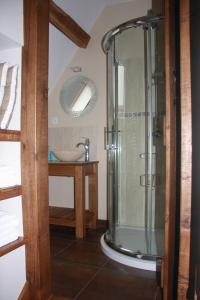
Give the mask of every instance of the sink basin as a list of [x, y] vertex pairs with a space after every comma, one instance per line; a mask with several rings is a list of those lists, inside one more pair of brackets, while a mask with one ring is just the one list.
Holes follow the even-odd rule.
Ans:
[[83, 157], [85, 153], [85, 150], [80, 148], [76, 148], [78, 149], [68, 150], [55, 150], [53, 151], [57, 158], [62, 161], [76, 161]]

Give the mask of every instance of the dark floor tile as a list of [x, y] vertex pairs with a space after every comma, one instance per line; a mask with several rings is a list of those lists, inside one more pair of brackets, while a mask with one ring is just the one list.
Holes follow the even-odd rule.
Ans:
[[135, 268], [128, 266], [124, 265], [113, 260], [109, 259], [107, 263], [104, 266], [104, 268], [106, 268], [116, 271], [114, 270], [119, 271], [123, 274], [126, 275], [132, 275], [139, 278], [139, 277], [149, 279], [151, 279], [156, 281], [157, 275], [156, 277], [156, 272], [149, 271], [136, 268]]
[[102, 252], [100, 248], [100, 244], [98, 243], [89, 242], [80, 240], [76, 240], [78, 241], [74, 241], [74, 243], [61, 253], [57, 255], [60, 259], [64, 259], [65, 261], [79, 263], [83, 264], [92, 265], [99, 267], [103, 265], [108, 259]]
[[97, 226], [97, 230], [87, 229], [85, 240], [77, 240], [75, 236], [75, 232], [74, 228], [60, 227], [57, 226], [51, 227], [51, 239], [52, 269], [53, 289], [55, 295], [67, 297], [70, 299], [87, 300], [145, 300], [162, 299], [162, 294], [156, 283], [156, 273], [137, 269], [120, 264], [107, 258], [102, 252], [100, 248], [100, 238], [106, 230], [105, 222]]
[[71, 227], [62, 226], [54, 225], [50, 225], [50, 236], [53, 237], [62, 237], [72, 240], [76, 240], [75, 232], [75, 228]]
[[61, 251], [66, 248], [70, 246], [73, 242], [72, 240], [69, 240], [65, 238], [60, 237], [52, 236], [50, 240], [50, 247], [51, 255], [54, 256], [56, 255]]
[[74, 299], [81, 300], [94, 300], [92, 299], [99, 300], [153, 300], [156, 293], [156, 284], [155, 280], [138, 277], [130, 274], [125, 273], [121, 270], [105, 268], [103, 268], [91, 282], [81, 294]]
[[102, 236], [105, 232], [105, 230], [101, 228], [96, 229], [98, 230], [88, 229], [86, 231], [86, 235], [84, 239], [86, 241], [94, 242], [99, 243], [100, 243], [100, 240]]
[[52, 266], [52, 279], [53, 291], [54, 295], [59, 296], [64, 296], [73, 299], [77, 294], [87, 283], [94, 275], [97, 271], [97, 268], [93, 266], [89, 266], [70, 263], [65, 262], [61, 260], [56, 257], [56, 258], [53, 259]]
[[[107, 222], [102, 220], [98, 220], [97, 224], [97, 228], [95, 230], [93, 229], [86, 229], [86, 235], [84, 239], [84, 240], [89, 241], [95, 242], [99, 242], [100, 239], [102, 235], [106, 232], [107, 228]], [[62, 237], [66, 237], [67, 239], [76, 240], [75, 232], [75, 228], [63, 226], [54, 225], [50, 225], [50, 234], [51, 236]]]

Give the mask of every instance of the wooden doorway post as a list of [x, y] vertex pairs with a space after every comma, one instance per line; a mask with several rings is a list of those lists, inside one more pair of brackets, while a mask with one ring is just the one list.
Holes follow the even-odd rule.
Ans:
[[29, 285], [30, 299], [39, 300], [48, 300], [51, 294], [50, 260], [48, 208], [48, 163], [47, 156], [48, 134], [48, 58], [49, 36], [49, 0], [24, 0], [24, 42], [22, 64], [22, 141], [22, 188], [24, 219], [24, 233], [28, 240], [26, 248], [26, 261], [27, 281]]
[[187, 292], [189, 285], [190, 252], [191, 221], [192, 181], [192, 134], [191, 89], [191, 81], [190, 36], [190, 0], [181, 0], [180, 3], [180, 76], [181, 98], [181, 188], [180, 211], [180, 239], [179, 262], [178, 287], [178, 299], [187, 299]]
[[163, 300], [169, 300], [173, 299], [173, 292], [175, 256], [175, 228], [176, 206], [176, 108], [175, 103], [176, 93], [176, 89], [174, 77], [175, 65], [175, 42], [174, 11], [174, 0], [165, 0], [165, 65], [166, 83], [165, 87], [166, 91], [166, 125], [165, 123], [166, 131], [166, 195], [165, 218], [165, 244], [163, 272]]

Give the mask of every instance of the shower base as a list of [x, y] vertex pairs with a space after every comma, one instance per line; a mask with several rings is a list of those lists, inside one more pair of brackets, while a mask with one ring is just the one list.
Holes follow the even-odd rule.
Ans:
[[123, 264], [133, 267], [146, 270], [152, 271], [156, 271], [156, 261], [155, 257], [162, 256], [163, 254], [163, 240], [164, 236], [162, 230], [156, 230], [152, 232], [152, 237], [150, 247], [151, 245], [151, 252], [153, 255], [151, 260], [151, 255], [147, 255], [141, 256], [136, 257], [137, 255], [132, 256], [124, 254], [117, 250], [117, 248], [125, 249], [129, 249], [130, 253], [149, 253], [147, 245], [150, 246], [147, 242], [147, 237], [144, 229], [139, 228], [135, 227], [121, 226], [116, 229], [116, 247], [113, 247], [108, 244], [105, 239], [105, 233], [101, 238], [101, 248], [105, 255], [114, 260]]

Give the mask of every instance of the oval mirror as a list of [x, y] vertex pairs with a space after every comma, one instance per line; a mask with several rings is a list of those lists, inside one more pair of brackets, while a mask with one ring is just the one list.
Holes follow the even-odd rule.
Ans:
[[63, 110], [68, 114], [74, 117], [78, 117], [86, 114], [93, 109], [97, 100], [97, 90], [95, 85], [93, 81], [90, 79], [84, 76], [76, 76], [71, 78], [64, 82], [63, 86], [60, 93], [60, 104]]

